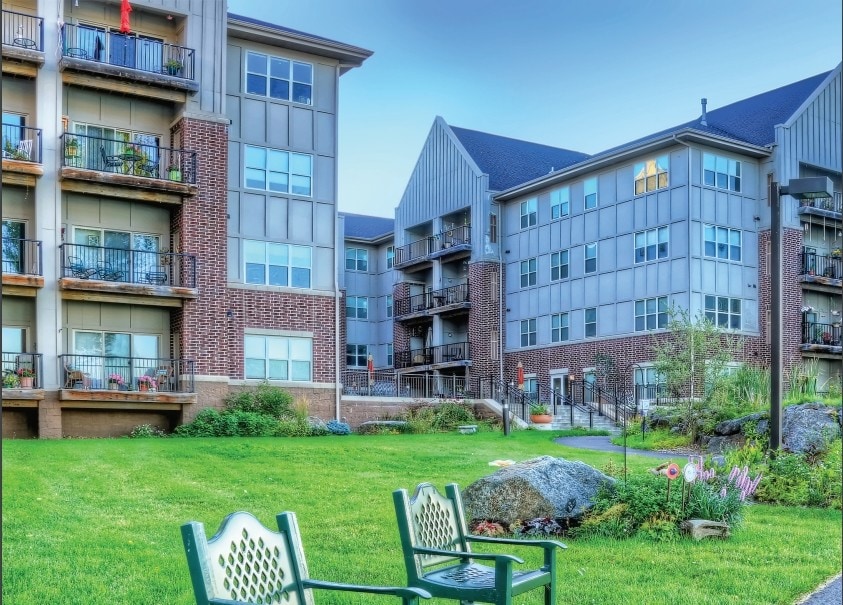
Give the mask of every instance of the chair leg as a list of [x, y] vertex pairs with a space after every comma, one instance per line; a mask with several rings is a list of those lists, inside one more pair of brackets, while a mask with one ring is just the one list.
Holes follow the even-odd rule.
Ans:
[[555, 605], [556, 601], [555, 596], [555, 585], [552, 581], [551, 583], [545, 586], [544, 589], [545, 597], [544, 601], [545, 605]]

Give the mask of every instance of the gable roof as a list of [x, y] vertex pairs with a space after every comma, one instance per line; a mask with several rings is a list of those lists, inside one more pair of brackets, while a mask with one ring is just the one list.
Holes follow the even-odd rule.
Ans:
[[489, 186], [491, 190], [501, 191], [589, 158], [589, 154], [539, 144], [457, 127], [448, 126], [481, 170], [489, 176]]
[[341, 212], [337, 214], [344, 218], [345, 229], [344, 238], [375, 240], [385, 236], [390, 235], [394, 232], [394, 219]]

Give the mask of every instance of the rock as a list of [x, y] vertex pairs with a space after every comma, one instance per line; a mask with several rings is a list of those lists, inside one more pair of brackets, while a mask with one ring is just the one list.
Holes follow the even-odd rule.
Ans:
[[706, 444], [707, 451], [712, 454], [721, 454], [729, 450], [739, 448], [746, 444], [746, 440], [743, 436], [738, 434], [739, 435], [727, 435], [729, 436], [718, 435], [711, 437]]
[[650, 408], [652, 409], [647, 414], [646, 419], [649, 427], [654, 428], [667, 428], [675, 426], [682, 423], [682, 417], [674, 411], [668, 411]]
[[839, 422], [840, 408], [828, 406], [820, 403], [809, 403], [805, 404], [789, 406], [784, 409], [782, 419], [782, 441], [783, 449], [794, 453], [817, 454], [827, 451], [830, 442], [841, 436], [841, 430]]
[[462, 493], [467, 519], [491, 519], [508, 523], [540, 517], [565, 518], [575, 518], [592, 507], [594, 497], [601, 486], [616, 484], [614, 479], [581, 462], [574, 462], [548, 456], [543, 456], [506, 467], [467, 486]]
[[743, 432], [744, 425], [749, 422], [757, 422], [767, 417], [769, 413], [763, 412], [758, 412], [752, 414], [720, 422], [715, 426], [714, 431], [716, 435], [734, 435]]

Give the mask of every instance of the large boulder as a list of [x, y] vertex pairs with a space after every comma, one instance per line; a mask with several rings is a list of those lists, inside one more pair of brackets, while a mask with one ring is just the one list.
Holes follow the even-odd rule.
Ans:
[[728, 436], [743, 433], [743, 428], [746, 423], [750, 422], [757, 423], [763, 419], [768, 417], [768, 412], [757, 412], [748, 415], [723, 421], [717, 424], [714, 429], [715, 435]]
[[575, 462], [549, 456], [544, 456], [508, 466], [467, 486], [461, 493], [468, 519], [492, 519], [510, 524], [518, 520], [526, 520], [539, 517], [572, 518], [580, 516], [593, 505], [593, 498], [603, 485], [614, 485], [614, 479], [581, 462]]
[[807, 404], [789, 406], [784, 409], [782, 420], [782, 441], [783, 449], [792, 452], [812, 455], [826, 452], [831, 441], [841, 437], [841, 429], [839, 421], [840, 413], [840, 408], [829, 406], [819, 403], [805, 403]]

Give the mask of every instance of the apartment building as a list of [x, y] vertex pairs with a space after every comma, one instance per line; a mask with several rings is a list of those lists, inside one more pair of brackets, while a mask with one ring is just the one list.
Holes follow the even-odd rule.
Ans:
[[337, 99], [340, 76], [365, 61], [371, 51], [246, 17], [228, 14], [223, 0], [187, 4], [176, 0], [132, 2], [129, 31], [125, 31], [120, 1], [4, 0], [2, 20], [3, 93], [3, 437], [102, 436], [124, 434], [137, 424], [150, 423], [169, 429], [192, 418], [201, 408], [219, 405], [231, 389], [269, 379], [308, 397], [316, 413], [332, 418], [337, 403], [339, 294], [336, 277]]

